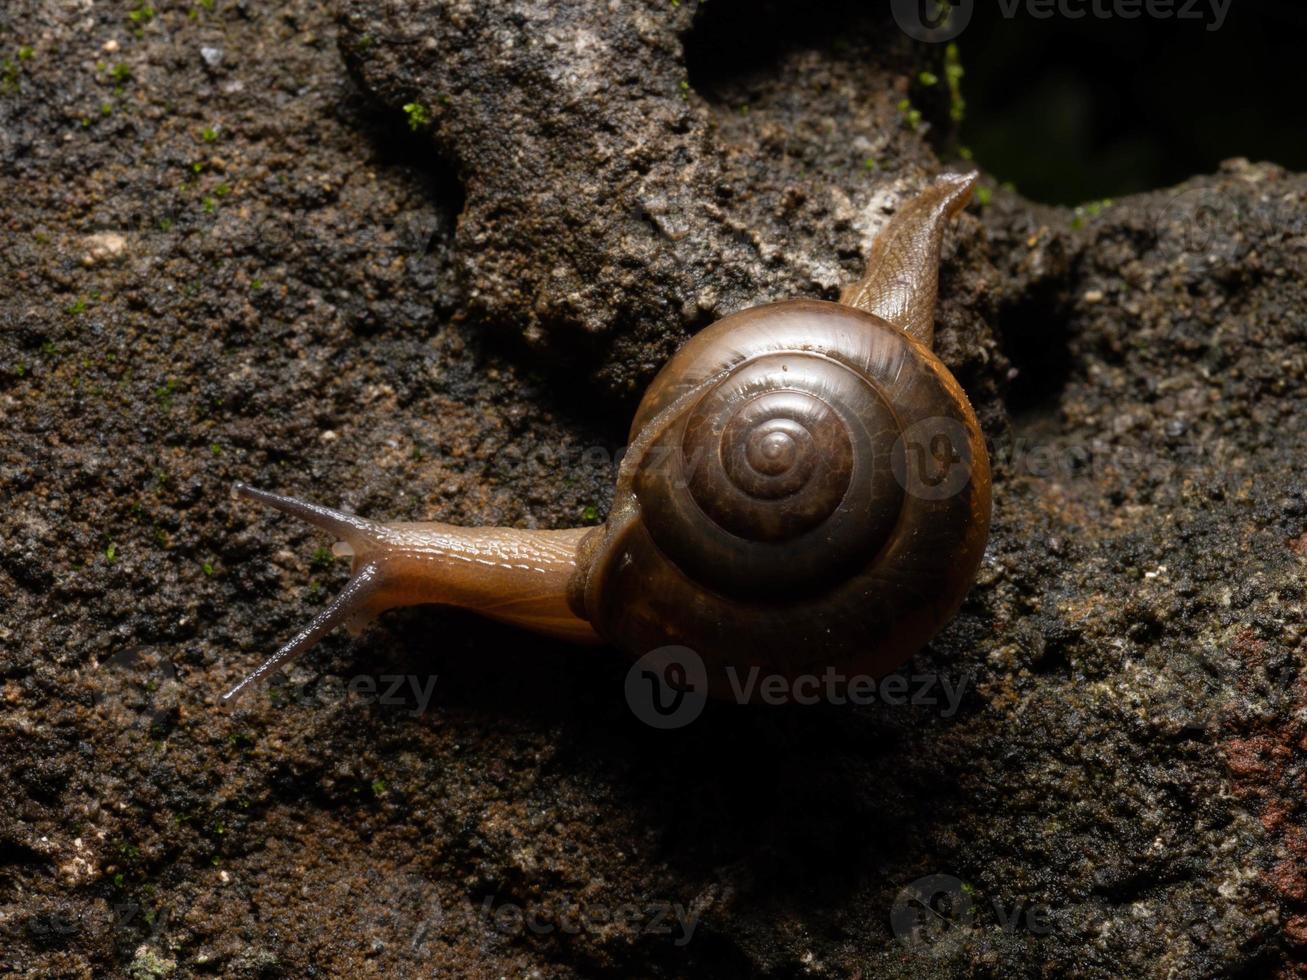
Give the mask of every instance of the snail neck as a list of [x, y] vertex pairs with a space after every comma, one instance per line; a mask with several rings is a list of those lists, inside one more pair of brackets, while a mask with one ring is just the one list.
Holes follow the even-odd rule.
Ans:
[[569, 583], [576, 570], [578, 546], [592, 528], [557, 530], [528, 530], [499, 527], [465, 527], [433, 522], [385, 525], [384, 545], [355, 557], [355, 573], [371, 564], [379, 567], [380, 586], [372, 602], [378, 609], [421, 604], [439, 604], [462, 608], [499, 621], [572, 642], [599, 642], [591, 626], [572, 612], [567, 601]]
[[845, 286], [839, 302], [875, 314], [928, 346], [932, 348], [940, 250], [945, 227], [970, 199], [978, 174], [945, 174], [923, 192], [906, 203], [893, 217], [873, 242], [864, 277]]

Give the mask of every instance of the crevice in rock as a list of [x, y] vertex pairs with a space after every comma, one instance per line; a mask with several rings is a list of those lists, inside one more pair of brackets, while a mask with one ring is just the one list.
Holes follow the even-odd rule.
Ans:
[[414, 129], [409, 118], [402, 112], [378, 103], [364, 90], [353, 85], [342, 111], [364, 139], [371, 145], [378, 165], [402, 169], [420, 184], [435, 213], [436, 221], [427, 233], [411, 243], [415, 251], [429, 255], [451, 250], [458, 217], [465, 207], [466, 190], [453, 161], [442, 155], [423, 128]]
[[844, 0], [823, 4], [817, 9], [775, 0], [713, 0], [700, 6], [690, 32], [683, 40], [689, 85], [709, 103], [729, 102], [740, 84], [751, 76], [765, 74], [786, 52], [805, 47], [836, 50], [860, 29], [884, 20], [884, 12], [874, 10], [873, 5]]
[[1004, 353], [1011, 363], [1013, 371], [1005, 402], [1014, 424], [1019, 425], [1022, 420], [1043, 415], [1054, 408], [1075, 367], [1075, 360], [1070, 345], [1071, 339], [1068, 302], [1069, 280], [1063, 276], [1036, 281], [998, 310], [995, 327]]

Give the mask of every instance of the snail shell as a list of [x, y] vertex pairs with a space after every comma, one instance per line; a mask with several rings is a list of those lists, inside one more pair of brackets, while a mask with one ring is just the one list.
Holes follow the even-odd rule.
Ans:
[[850, 306], [818, 301], [790, 301], [754, 308], [724, 318], [691, 339], [658, 374], [638, 408], [609, 521], [580, 547], [584, 566], [572, 597], [597, 630], [637, 656], [668, 643], [689, 646], [704, 659], [711, 684], [727, 667], [796, 676], [834, 667], [845, 673], [887, 673], [908, 657], [955, 613], [974, 577], [986, 542], [990, 508], [988, 458], [970, 403], [948, 370], [925, 345], [876, 315]]

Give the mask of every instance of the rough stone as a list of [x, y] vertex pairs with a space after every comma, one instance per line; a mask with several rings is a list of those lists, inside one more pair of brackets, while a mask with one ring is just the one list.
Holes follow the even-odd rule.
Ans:
[[[940, 166], [927, 137], [947, 125], [948, 105], [927, 105], [915, 130], [898, 108], [924, 58], [881, 23], [818, 22], [803, 5], [759, 4], [745, 45], [736, 4], [665, 3], [561, 4], [345, 4], [340, 27], [315, 4], [200, 3], [129, 18], [124, 8], [20, 0], [0, 10], [0, 36], [33, 49], [0, 95], [0, 419], [0, 969], [17, 976], [121, 976], [174, 964], [178, 976], [646, 976], [1301, 975], [1307, 965], [1307, 678], [1305, 674], [1307, 178], [1236, 160], [1219, 173], [1079, 216], [998, 191], [959, 220], [943, 268], [938, 349], [973, 395], [994, 444], [994, 534], [980, 580], [957, 619], [903, 673], [947, 679], [960, 701], [915, 682], [866, 706], [747, 710], [716, 704], [685, 730], [657, 733], [638, 724], [621, 698], [625, 665], [611, 650], [576, 651], [435, 608], [389, 614], [360, 638], [333, 637], [271, 689], [225, 714], [216, 695], [308, 617], [345, 578], [315, 533], [229, 499], [237, 478], [380, 517], [563, 527], [604, 515], [631, 397], [685, 334], [731, 308], [785, 295], [833, 295], [890, 209]], [[946, 894], [916, 942], [892, 914], [922, 881]], [[430, 706], [382, 701], [376, 685], [389, 676], [436, 682]], [[87, 238], [111, 228], [130, 242], [120, 261], [83, 264]], [[205, 45], [227, 52], [215, 67], [195, 55]]]

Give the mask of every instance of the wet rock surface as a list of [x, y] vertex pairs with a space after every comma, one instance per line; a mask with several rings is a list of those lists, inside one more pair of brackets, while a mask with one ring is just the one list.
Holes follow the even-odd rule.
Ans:
[[345, 4], [338, 19], [310, 4], [205, 3], [79, 10], [30, 0], [0, 10], [1, 57], [0, 458], [0, 966], [26, 976], [614, 976], [1301, 975], [1307, 956], [1303, 583], [1307, 562], [1304, 394], [1307, 387], [1307, 180], [1270, 166], [1233, 161], [1218, 174], [1083, 213], [1038, 207], [1000, 190], [962, 216], [946, 247], [937, 347], [969, 391], [994, 443], [995, 527], [982, 575], [959, 617], [870, 706], [742, 709], [718, 704], [675, 733], [643, 727], [622, 700], [625, 665], [612, 651], [571, 650], [436, 608], [389, 614], [359, 639], [335, 635], [275, 686], [224, 713], [216, 695], [313, 614], [346, 577], [319, 534], [229, 499], [237, 478], [378, 517], [546, 527], [602, 520], [633, 396], [683, 336], [726, 311], [783, 295], [833, 295], [893, 207], [939, 168], [928, 138], [949, 116], [911, 81], [936, 52], [910, 48], [886, 23], [816, 25], [764, 6], [745, 46], [730, 5], [620, 4], [583, 17], [562, 5]]

